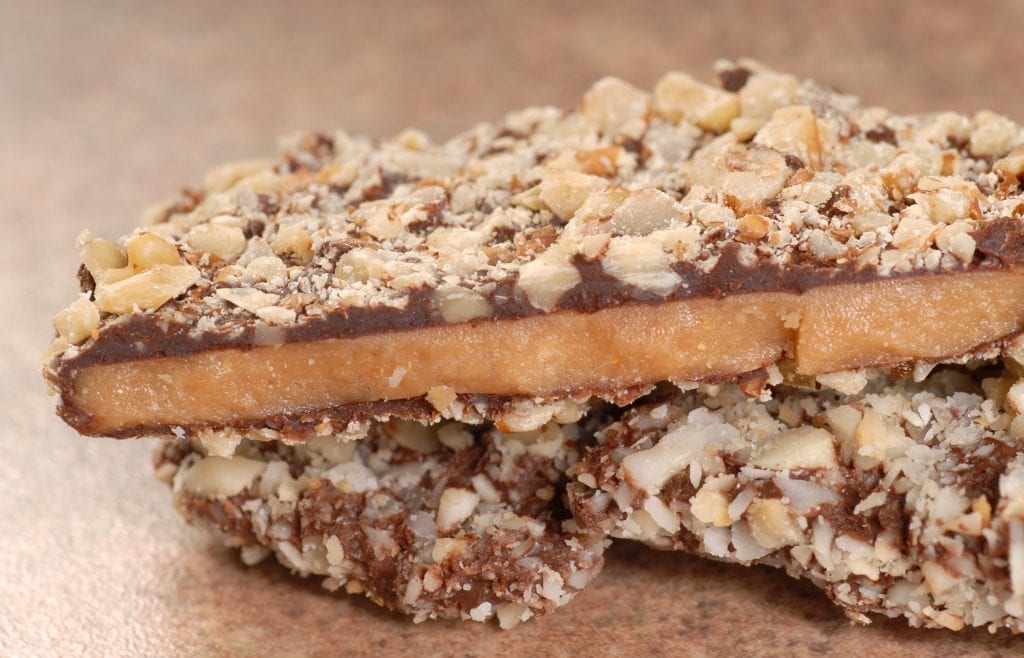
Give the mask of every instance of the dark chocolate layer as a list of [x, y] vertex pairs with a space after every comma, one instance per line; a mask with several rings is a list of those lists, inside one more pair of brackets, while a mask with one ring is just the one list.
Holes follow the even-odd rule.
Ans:
[[[820, 286], [864, 283], [875, 280], [935, 276], [956, 276], [963, 272], [1007, 268], [1024, 261], [1024, 221], [1006, 217], [985, 224], [971, 234], [979, 246], [974, 261], [957, 272], [912, 271], [881, 276], [874, 267], [858, 269], [852, 262], [839, 266], [821, 263], [807, 256], [785, 268], [762, 263], [750, 268], [739, 260], [739, 245], [734, 243], [725, 248], [713, 269], [707, 274], [684, 262], [673, 267], [683, 280], [676, 290], [664, 297], [625, 283], [607, 274], [600, 263], [577, 258], [575, 263], [582, 280], [563, 295], [554, 311], [591, 313], [601, 309], [632, 304], [654, 304], [696, 298], [723, 298], [730, 295], [767, 292], [801, 293]], [[208, 350], [252, 348], [259, 345], [288, 343], [352, 337], [446, 325], [435, 306], [430, 289], [421, 288], [413, 293], [404, 309], [389, 307], [341, 309], [285, 328], [270, 328], [253, 316], [249, 322], [240, 321], [237, 316], [225, 316], [213, 331], [198, 331], [193, 322], [173, 323], [148, 312], [132, 315], [102, 327], [98, 339], [87, 341], [77, 355], [63, 359], [60, 370], [60, 387], [67, 383], [68, 374], [88, 365], [161, 357], [175, 357]], [[489, 299], [494, 315], [471, 322], [489, 322], [522, 318], [540, 314], [510, 280], [495, 288]]]

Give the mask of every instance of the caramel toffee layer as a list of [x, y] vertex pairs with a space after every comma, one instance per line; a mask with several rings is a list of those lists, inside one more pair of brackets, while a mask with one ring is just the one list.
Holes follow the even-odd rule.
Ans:
[[[99, 338], [62, 367], [63, 415], [84, 433], [119, 435], [176, 426], [250, 427], [265, 418], [317, 412], [347, 405], [437, 396], [439, 412], [458, 395], [558, 397], [566, 391], [618, 389], [668, 380], [687, 381], [728, 378], [768, 366], [789, 354], [799, 374], [812, 375], [864, 367], [940, 360], [962, 354], [1015, 333], [1024, 325], [1024, 269], [980, 268], [956, 274], [898, 278], [814, 287], [801, 294], [781, 292], [751, 292], [716, 298], [679, 299], [655, 304], [632, 303], [586, 312], [568, 310], [516, 319], [463, 323], [318, 339], [307, 334], [292, 343], [287, 330], [277, 331], [277, 344], [259, 344], [255, 328], [240, 338], [221, 337], [227, 345], [199, 338], [162, 341], [153, 336], [131, 340], [132, 333]], [[402, 404], [375, 408], [376, 415], [403, 411]]]

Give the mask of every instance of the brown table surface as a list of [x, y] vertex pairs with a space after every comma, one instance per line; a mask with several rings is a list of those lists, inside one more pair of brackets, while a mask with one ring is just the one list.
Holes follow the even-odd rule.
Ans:
[[623, 545], [611, 551], [602, 576], [565, 609], [508, 633], [473, 623], [411, 623], [358, 598], [333, 595], [268, 563], [249, 570], [205, 532], [186, 526], [171, 510], [168, 492], [150, 476], [151, 442], [81, 439], [54, 417], [36, 362], [50, 335], [49, 318], [74, 297], [75, 237], [82, 227], [111, 238], [128, 231], [146, 203], [169, 196], [218, 162], [271, 152], [276, 136], [301, 127], [334, 128], [385, 136], [413, 124], [441, 137], [531, 102], [573, 105], [591, 80], [610, 72], [650, 87], [662, 72], [676, 67], [708, 78], [714, 58], [749, 54], [901, 111], [996, 109], [1022, 120], [1022, 3], [806, 3], [669, 2], [505, 3], [118, 3], [0, 2], [0, 268], [0, 306], [7, 315], [0, 378], [0, 655], [16, 655], [603, 655], [805, 655], [1004, 655], [1024, 652], [1024, 641], [1004, 633], [924, 631], [883, 619], [868, 627], [851, 626], [816, 590], [765, 568], [744, 569]]

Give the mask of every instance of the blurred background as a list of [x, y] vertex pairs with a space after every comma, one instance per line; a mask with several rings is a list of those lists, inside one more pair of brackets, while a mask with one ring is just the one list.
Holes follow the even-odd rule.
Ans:
[[37, 370], [37, 359], [50, 337], [49, 318], [75, 296], [75, 237], [83, 227], [111, 239], [131, 229], [145, 205], [169, 196], [219, 162], [274, 152], [277, 136], [302, 127], [387, 136], [413, 125], [440, 139], [529, 103], [574, 106], [591, 81], [611, 73], [648, 88], [667, 70], [682, 69], [708, 80], [716, 58], [749, 56], [902, 112], [993, 109], [1024, 120], [1022, 2], [668, 2], [491, 2], [78, 2], [0, 0], [0, 275], [0, 302], [8, 314], [0, 372], [0, 655], [178, 655], [335, 653], [339, 637], [348, 634], [347, 650], [490, 653], [500, 647], [550, 655], [602, 646], [640, 654], [682, 645], [706, 655], [750, 645], [778, 655], [867, 649], [886, 656], [919, 651], [931, 655], [1008, 651], [1005, 638], [906, 632], [900, 623], [855, 630], [814, 591], [766, 570], [741, 570], [632, 549], [615, 550], [603, 577], [569, 608], [505, 637], [474, 626], [412, 625], [374, 610], [369, 603], [324, 595], [314, 583], [298, 584], [271, 566], [250, 574], [203, 533], [186, 528], [170, 509], [167, 493], [149, 476], [149, 443], [82, 439], [58, 422]]

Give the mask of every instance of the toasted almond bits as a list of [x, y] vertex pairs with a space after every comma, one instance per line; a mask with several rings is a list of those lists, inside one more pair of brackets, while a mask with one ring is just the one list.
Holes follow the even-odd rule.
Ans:
[[426, 396], [427, 400], [437, 411], [442, 412], [453, 402], [457, 399], [457, 394], [453, 388], [446, 386], [435, 386], [430, 388]]
[[654, 111], [672, 121], [686, 120], [691, 121], [703, 129], [718, 132], [725, 132], [734, 118], [738, 115], [740, 106], [739, 98], [735, 94], [715, 88], [697, 81], [687, 74], [679, 72], [667, 73], [657, 84], [654, 93]]
[[607, 184], [604, 178], [569, 170], [551, 170], [546, 172], [540, 184], [539, 191], [539, 199], [558, 217], [567, 221], [581, 207], [591, 193], [604, 188]]
[[606, 77], [596, 82], [584, 96], [581, 111], [584, 117], [605, 133], [624, 136], [633, 139], [640, 138], [646, 128], [651, 95], [618, 78]]
[[802, 427], [786, 431], [775, 437], [769, 446], [762, 451], [751, 461], [752, 465], [768, 469], [834, 468], [838, 466], [831, 436], [827, 431], [815, 428]]
[[131, 313], [134, 309], [151, 310], [158, 308], [165, 303], [183, 293], [202, 276], [197, 268], [186, 265], [171, 265], [157, 264], [153, 268], [117, 282], [99, 286], [95, 293], [95, 301], [97, 308], [103, 312], [121, 314]]
[[457, 488], [448, 488], [442, 493], [437, 512], [437, 526], [440, 532], [447, 531], [460, 524], [472, 515], [480, 501], [480, 495], [468, 490]]
[[774, 498], [770, 499], [757, 499], [752, 502], [746, 513], [748, 526], [755, 540], [764, 548], [774, 550], [803, 541], [804, 534], [796, 523], [792, 515], [781, 500]]
[[258, 290], [250, 288], [222, 288], [215, 291], [218, 296], [236, 306], [255, 314], [259, 309], [273, 305], [280, 299], [279, 295], [262, 292]]
[[59, 336], [65, 338], [69, 343], [77, 345], [91, 337], [98, 327], [100, 318], [96, 305], [90, 300], [88, 295], [83, 294], [65, 310], [57, 314], [53, 319], [53, 325]]
[[569, 262], [568, 255], [561, 245], [555, 244], [550, 247], [542, 254], [522, 268], [519, 274], [518, 285], [526, 294], [531, 304], [546, 311], [552, 310], [563, 294], [581, 281], [581, 277], [577, 268]]
[[246, 247], [246, 239], [241, 229], [235, 226], [228, 226], [216, 224], [208, 224], [194, 227], [187, 237], [188, 242], [194, 251], [210, 253], [227, 262], [233, 262], [243, 253]]
[[434, 302], [445, 321], [449, 323], [464, 322], [489, 316], [492, 311], [489, 303], [483, 296], [476, 292], [460, 286], [442, 286], [434, 292]]
[[128, 265], [127, 255], [114, 243], [103, 239], [89, 239], [82, 244], [81, 251], [81, 259], [86, 268], [97, 283], [104, 283], [106, 272], [120, 270]]
[[308, 232], [300, 227], [292, 225], [282, 225], [271, 240], [271, 245], [276, 253], [281, 256], [290, 255], [304, 263], [309, 261], [312, 257], [312, 240]]

